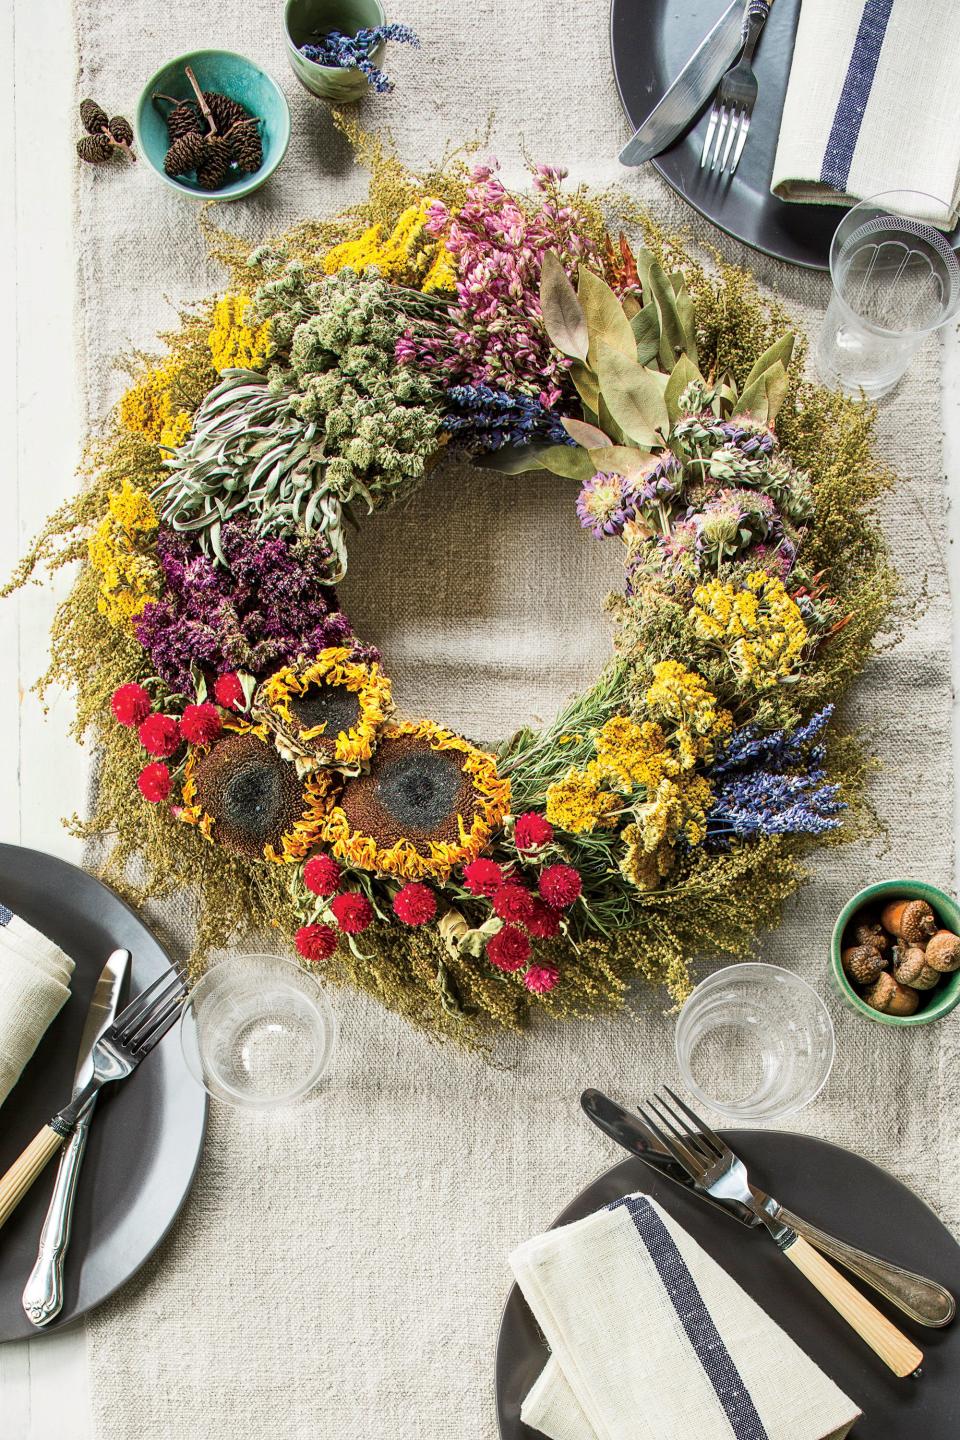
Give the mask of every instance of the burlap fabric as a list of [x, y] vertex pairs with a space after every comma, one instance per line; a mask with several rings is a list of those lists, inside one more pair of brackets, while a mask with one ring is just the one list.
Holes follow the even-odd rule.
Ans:
[[[342, 1037], [331, 1081], [316, 1106], [264, 1119], [215, 1108], [196, 1189], [156, 1259], [88, 1322], [97, 1440], [305, 1440], [435, 1440], [441, 1435], [487, 1440], [495, 1434], [492, 1359], [499, 1311], [511, 1279], [505, 1256], [617, 1156], [580, 1116], [576, 1099], [586, 1083], [632, 1098], [672, 1071], [672, 1026], [658, 994], [642, 999], [639, 1017], [537, 1029], [498, 1048], [494, 1064], [432, 1045], [365, 999], [336, 994]], [[402, 704], [488, 738], [552, 710], [597, 670], [609, 643], [600, 601], [616, 575], [616, 559], [576, 527], [568, 483], [544, 475], [506, 479], [444, 464], [405, 512], [375, 517], [353, 548], [344, 599], [360, 633], [381, 643]], [[627, 133], [610, 73], [606, 0], [482, 0], [445, 6], [408, 0], [401, 14], [423, 37], [422, 53], [391, 46], [396, 95], [363, 102], [364, 122], [391, 127], [403, 158], [416, 164], [495, 119], [492, 146], [518, 178], [524, 151], [602, 183], [618, 175], [663, 216], [743, 259], [810, 324], [823, 312], [827, 282], [749, 254], [706, 227], [651, 175], [619, 172], [612, 160]], [[932, 348], [882, 414], [881, 445], [907, 479], [885, 514], [904, 574], [930, 599], [898, 647], [873, 662], [851, 705], [851, 719], [874, 729], [886, 765], [873, 791], [892, 838], [827, 857], [760, 954], [795, 967], [824, 991], [827, 944], [834, 915], [852, 890], [883, 875], [910, 874], [951, 883], [950, 609], [940, 555], [946, 549], [937, 352]], [[294, 135], [284, 168], [259, 195], [221, 214], [228, 226], [256, 239], [308, 214], [333, 214], [363, 193], [365, 181], [323, 107], [303, 94], [286, 67], [278, 3], [154, 5], [138, 0], [116, 7], [78, 0], [79, 89], [128, 114], [145, 79], [169, 56], [210, 44], [251, 54], [280, 80], [291, 102]], [[79, 352], [86, 415], [94, 423], [122, 388], [111, 357], [132, 345], [146, 346], [180, 301], [211, 292], [221, 279], [207, 261], [193, 206], [166, 189], [143, 163], [124, 175], [86, 169], [78, 178]], [[892, 1169], [960, 1228], [957, 1139], [960, 1092], [957, 1027], [948, 1023], [900, 1036], [853, 1016], [831, 998], [838, 1034], [838, 1060], [827, 1090], [794, 1126], [853, 1147]], [[173, 906], [159, 920], [177, 929]]]

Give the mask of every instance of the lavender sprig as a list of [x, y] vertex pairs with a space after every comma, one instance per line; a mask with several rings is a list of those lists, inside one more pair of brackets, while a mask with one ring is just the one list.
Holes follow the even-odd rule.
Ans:
[[309, 42], [300, 46], [301, 53], [312, 62], [324, 66], [338, 68], [357, 67], [367, 78], [372, 87], [379, 93], [392, 92], [395, 83], [372, 62], [372, 53], [382, 42], [391, 41], [409, 44], [418, 49], [421, 43], [416, 33], [407, 25], [392, 23], [373, 28], [362, 28], [352, 37], [335, 30], [331, 31], [316, 43]]
[[574, 444], [555, 411], [549, 409], [536, 398], [517, 393], [512, 393], [483, 384], [449, 386], [444, 397], [450, 408], [442, 423], [442, 428], [454, 437], [457, 444], [472, 453], [495, 451], [505, 446], [523, 446], [533, 443]]

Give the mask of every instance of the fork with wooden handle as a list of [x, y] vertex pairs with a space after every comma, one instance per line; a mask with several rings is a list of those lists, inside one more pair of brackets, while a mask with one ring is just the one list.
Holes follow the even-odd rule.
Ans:
[[132, 1001], [97, 1041], [92, 1053], [94, 1073], [87, 1085], [45, 1125], [0, 1180], [0, 1227], [4, 1224], [51, 1159], [70, 1135], [103, 1085], [127, 1078], [168, 1031], [177, 1018], [187, 992], [184, 973], [179, 966], [173, 965]]
[[732, 1201], [748, 1207], [761, 1221], [781, 1251], [897, 1376], [918, 1376], [924, 1355], [908, 1336], [898, 1329], [818, 1251], [790, 1227], [763, 1208], [768, 1197], [751, 1185], [743, 1161], [668, 1087], [664, 1087], [669, 1099], [657, 1095], [648, 1103], [656, 1118], [642, 1107], [637, 1107], [646, 1124], [690, 1176], [696, 1187], [721, 1204]]

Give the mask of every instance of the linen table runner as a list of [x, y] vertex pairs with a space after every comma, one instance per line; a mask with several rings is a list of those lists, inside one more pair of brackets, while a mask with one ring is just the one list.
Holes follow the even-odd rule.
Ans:
[[[319, 1105], [266, 1119], [214, 1107], [202, 1168], [182, 1216], [152, 1264], [88, 1320], [96, 1440], [334, 1440], [494, 1440], [493, 1357], [499, 1313], [511, 1282], [506, 1256], [620, 1155], [580, 1117], [578, 1094], [589, 1083], [632, 1097], [672, 1072], [672, 1027], [661, 994], [640, 996], [641, 1017], [541, 1027], [498, 1046], [493, 1063], [430, 1043], [359, 995], [334, 993], [342, 1033], [331, 1079]], [[596, 673], [610, 649], [602, 597], [623, 579], [617, 560], [576, 525], [572, 486], [550, 475], [501, 477], [444, 462], [405, 509], [375, 515], [351, 545], [351, 574], [340, 595], [358, 633], [380, 645], [401, 706], [488, 739], [555, 711], [562, 699]], [[411, 0], [389, 16], [418, 30], [424, 49], [390, 48], [396, 94], [364, 100], [359, 115], [367, 127], [390, 126], [405, 161], [428, 162], [496, 120], [489, 148], [508, 164], [507, 180], [521, 184], [523, 151], [598, 184], [618, 179], [671, 222], [742, 260], [813, 328], [827, 303], [825, 278], [788, 269], [725, 240], [648, 172], [623, 171], [611, 161], [628, 135], [609, 68], [607, 0], [483, 0], [449, 7]], [[827, 949], [834, 916], [855, 888], [883, 876], [906, 874], [952, 883], [949, 604], [940, 556], [946, 548], [937, 350], [931, 347], [884, 410], [880, 436], [886, 455], [907, 479], [884, 510], [915, 615], [900, 644], [876, 659], [849, 706], [849, 721], [869, 726], [886, 763], [871, 792], [891, 838], [822, 854], [812, 883], [793, 900], [783, 928], [762, 941], [762, 956], [796, 969], [824, 992]], [[77, 0], [80, 89], [129, 114], [141, 85], [165, 58], [207, 45], [248, 53], [279, 80], [292, 104], [293, 136], [285, 165], [255, 198], [212, 212], [222, 225], [256, 239], [309, 215], [333, 215], [364, 194], [365, 180], [322, 105], [302, 94], [287, 67], [276, 0], [112, 6]], [[78, 177], [79, 357], [86, 413], [93, 424], [123, 387], [111, 359], [132, 345], [147, 348], [181, 301], [208, 295], [225, 280], [207, 260], [194, 206], [164, 188], [142, 163], [124, 175], [89, 172]], [[956, 1028], [943, 1024], [901, 1034], [853, 1017], [828, 995], [838, 1028], [838, 1060], [828, 1089], [792, 1126], [850, 1146], [892, 1169], [960, 1229], [956, 1128], [960, 1105]], [[183, 917], [172, 905], [147, 918], [183, 942]]]

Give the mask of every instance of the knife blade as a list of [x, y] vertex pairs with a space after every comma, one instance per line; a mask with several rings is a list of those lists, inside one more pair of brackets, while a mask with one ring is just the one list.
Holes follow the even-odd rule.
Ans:
[[728, 6], [650, 113], [622, 149], [618, 158], [624, 166], [636, 166], [658, 155], [676, 139], [711, 96], [726, 71], [734, 62], [743, 44], [743, 20], [745, 7], [742, 0], [732, 0]]
[[[80, 1119], [61, 1155], [57, 1175], [40, 1237], [37, 1258], [22, 1295], [22, 1305], [27, 1316], [38, 1328], [49, 1324], [61, 1310], [63, 1302], [63, 1264], [70, 1237], [74, 1200], [92, 1112], [96, 1101], [95, 1096]], [[131, 958], [128, 950], [118, 948], [109, 956], [97, 982], [87, 1012], [77, 1056], [72, 1095], [77, 1096], [93, 1076], [93, 1050], [98, 1039], [114, 1021]]]
[[754, 1210], [734, 1199], [719, 1200], [695, 1184], [686, 1171], [669, 1153], [638, 1116], [628, 1111], [597, 1089], [586, 1089], [581, 1096], [581, 1105], [588, 1118], [606, 1135], [659, 1174], [752, 1229], [772, 1221], [796, 1231], [822, 1253], [839, 1262], [918, 1323], [930, 1328], [941, 1328], [952, 1322], [957, 1310], [955, 1299], [948, 1290], [937, 1282], [866, 1252], [824, 1231], [789, 1210], [748, 1180], [748, 1186], [758, 1209]]
[[720, 1202], [698, 1189], [683, 1167], [664, 1149], [638, 1116], [628, 1111], [596, 1088], [588, 1088], [581, 1093], [581, 1105], [588, 1118], [606, 1135], [653, 1170], [707, 1203], [739, 1220], [749, 1228], [758, 1228], [762, 1222], [746, 1206], [731, 1202]]

